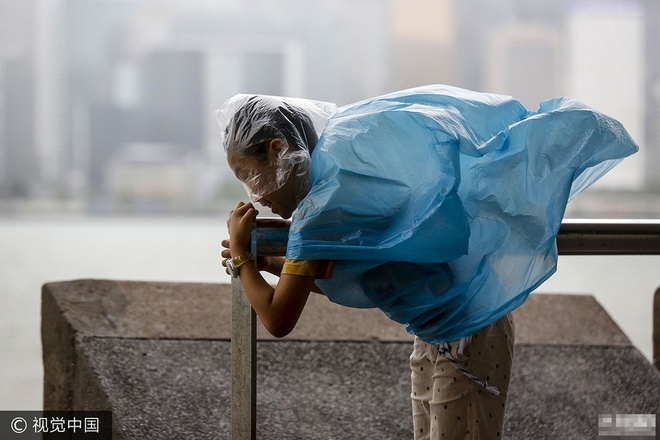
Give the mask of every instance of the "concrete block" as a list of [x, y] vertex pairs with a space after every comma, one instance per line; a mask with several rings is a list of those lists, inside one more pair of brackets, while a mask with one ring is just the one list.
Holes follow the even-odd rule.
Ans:
[[655, 293], [654, 298], [653, 320], [654, 324], [653, 331], [653, 362], [656, 368], [660, 371], [660, 288], [658, 288]]
[[[81, 280], [44, 285], [42, 296], [42, 325], [45, 409], [113, 410], [115, 439], [228, 438], [230, 419], [230, 285], [185, 283], [155, 283], [100, 280]], [[296, 330], [287, 339], [275, 341], [261, 328], [258, 350], [258, 434], [262, 439], [301, 438], [309, 439], [408, 438], [411, 429], [408, 360], [411, 336], [377, 310], [351, 310], [330, 303], [323, 296], [313, 295]], [[593, 438], [599, 413], [657, 413], [660, 375], [640, 354], [592, 296], [534, 294], [515, 312], [517, 340], [506, 431], [507, 438]]]

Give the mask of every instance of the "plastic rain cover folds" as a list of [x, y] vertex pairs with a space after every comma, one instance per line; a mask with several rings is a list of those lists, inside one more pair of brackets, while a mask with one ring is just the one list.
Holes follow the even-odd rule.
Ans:
[[446, 86], [429, 86], [399, 92], [341, 107], [329, 118], [311, 156], [310, 189], [293, 216], [286, 258], [302, 260], [337, 260], [332, 279], [316, 281], [331, 301], [351, 307], [377, 307], [425, 341], [436, 345], [470, 335], [521, 305], [529, 294], [555, 272], [557, 260], [556, 237], [568, 201], [638, 148], [620, 124], [572, 99], [558, 98], [543, 102], [537, 112], [530, 112], [512, 97], [478, 93]]

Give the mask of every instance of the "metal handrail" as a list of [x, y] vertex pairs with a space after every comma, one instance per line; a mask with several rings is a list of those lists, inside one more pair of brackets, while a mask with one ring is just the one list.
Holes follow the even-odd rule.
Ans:
[[590, 220], [564, 220], [561, 225], [557, 237], [558, 250], [560, 255], [660, 255], [660, 220]]
[[[558, 251], [560, 255], [655, 255], [660, 254], [660, 220], [638, 220], [624, 219], [620, 220], [572, 219], [566, 219], [561, 223], [557, 238]], [[288, 228], [282, 227], [254, 227], [252, 237], [252, 251], [262, 256], [285, 256], [288, 236]]]
[[[232, 278], [232, 332], [231, 351], [232, 373], [232, 420], [231, 435], [233, 440], [256, 439], [256, 316], [249, 303], [239, 278]], [[557, 236], [557, 247], [560, 255], [660, 255], [660, 220], [563, 220]], [[288, 235], [288, 227], [269, 227], [263, 228], [254, 226], [252, 234], [251, 252], [257, 256], [285, 256]]]

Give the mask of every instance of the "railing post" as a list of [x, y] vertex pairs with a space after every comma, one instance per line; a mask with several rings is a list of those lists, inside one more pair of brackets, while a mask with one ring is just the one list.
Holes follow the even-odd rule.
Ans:
[[231, 351], [231, 440], [256, 440], [256, 316], [245, 294], [242, 284], [238, 278], [232, 278], [232, 328]]
[[658, 288], [655, 293], [654, 298], [653, 318], [654, 322], [653, 327], [653, 359], [655, 367], [660, 371], [660, 288]]
[[[231, 372], [232, 376], [231, 389], [231, 440], [256, 440], [257, 380], [256, 375], [257, 369], [256, 346], [257, 336], [256, 315], [249, 302], [239, 278], [232, 278], [232, 303]], [[257, 228], [255, 224], [252, 231], [251, 242], [251, 251], [255, 257], [260, 256], [281, 256], [285, 254], [288, 235], [288, 227]]]

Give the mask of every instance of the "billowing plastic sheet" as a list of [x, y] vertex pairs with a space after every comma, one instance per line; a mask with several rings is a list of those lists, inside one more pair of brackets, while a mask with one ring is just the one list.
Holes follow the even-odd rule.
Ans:
[[327, 121], [311, 156], [310, 189], [293, 216], [286, 257], [299, 260], [336, 259], [333, 278], [316, 281], [331, 301], [351, 307], [377, 307], [425, 341], [434, 344], [452, 341], [469, 335], [521, 305], [528, 295], [557, 270], [556, 235], [569, 200], [638, 148], [620, 123], [572, 99], [558, 98], [543, 102], [537, 112], [530, 112], [512, 97], [478, 93], [446, 86], [429, 86], [403, 91], [341, 107]]
[[467, 336], [521, 305], [529, 294], [555, 271], [557, 260], [556, 235], [569, 200], [638, 148], [619, 123], [571, 99], [555, 99], [542, 103], [537, 112], [529, 112], [517, 101], [508, 97], [475, 93], [448, 87], [425, 87], [397, 93], [340, 108], [327, 124], [312, 156], [311, 190], [294, 215], [286, 257], [296, 259], [337, 259], [334, 278], [317, 282], [332, 301], [354, 307], [377, 307], [429, 343], [448, 342]]

